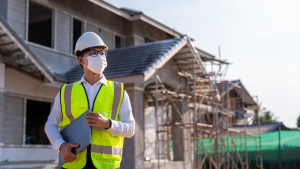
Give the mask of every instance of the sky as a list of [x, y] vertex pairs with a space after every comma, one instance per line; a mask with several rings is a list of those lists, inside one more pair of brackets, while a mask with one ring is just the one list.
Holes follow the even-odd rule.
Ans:
[[230, 80], [240, 79], [248, 91], [253, 96], [258, 96], [259, 100], [263, 107], [275, 114], [279, 121], [284, 123], [287, 127], [296, 127], [296, 120], [300, 113], [300, 70], [300, 12], [299, 8], [300, 4], [299, 0], [208, 0], [141, 0], [109, 0], [105, 1], [117, 7], [125, 7], [141, 11], [146, 15], [167, 26], [183, 34], [186, 34], [193, 38], [195, 46], [218, 57], [218, 45], [221, 49], [221, 59], [227, 59], [231, 64], [225, 77]]

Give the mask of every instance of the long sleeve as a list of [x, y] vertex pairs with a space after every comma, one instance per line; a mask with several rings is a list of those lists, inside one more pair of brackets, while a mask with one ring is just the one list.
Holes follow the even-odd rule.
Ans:
[[55, 98], [54, 104], [49, 116], [45, 126], [45, 131], [53, 147], [54, 150], [55, 148], [58, 152], [61, 145], [61, 144], [65, 142], [62, 137], [59, 130], [58, 131], [59, 125], [60, 125], [62, 120], [62, 116], [60, 100], [60, 93], [59, 91], [57, 95]]
[[124, 95], [119, 112], [119, 117], [120, 121], [111, 120], [111, 127], [107, 130], [111, 135], [112, 136], [118, 136], [130, 138], [131, 137], [135, 134], [135, 120], [132, 113], [132, 110], [130, 102], [129, 97], [126, 91], [125, 90]]

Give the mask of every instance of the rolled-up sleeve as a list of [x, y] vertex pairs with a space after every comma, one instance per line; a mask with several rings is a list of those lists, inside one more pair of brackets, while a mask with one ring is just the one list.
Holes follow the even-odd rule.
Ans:
[[58, 128], [61, 123], [62, 119], [61, 105], [60, 102], [60, 91], [55, 98], [54, 104], [50, 113], [48, 117], [48, 119], [45, 125], [45, 132], [48, 137], [50, 141], [50, 142], [55, 150], [59, 151], [61, 144], [65, 142], [62, 137]]
[[111, 135], [112, 136], [117, 136], [130, 138], [131, 137], [135, 134], [135, 120], [132, 113], [132, 109], [129, 97], [126, 91], [125, 90], [124, 95], [119, 111], [119, 117], [120, 121], [111, 120], [111, 127], [107, 130]]

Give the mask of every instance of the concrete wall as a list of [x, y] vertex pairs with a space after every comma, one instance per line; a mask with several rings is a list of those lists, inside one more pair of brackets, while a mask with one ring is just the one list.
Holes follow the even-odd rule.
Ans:
[[72, 33], [71, 26], [71, 18], [70, 16], [65, 14], [60, 11], [57, 11], [57, 23], [56, 28], [57, 26], [56, 41], [56, 49], [64, 53], [72, 53], [71, 50], [71, 31]]
[[149, 157], [153, 159], [156, 159], [155, 145], [156, 137], [156, 127], [155, 112], [155, 108], [154, 106], [150, 106], [146, 108], [145, 109], [145, 130], [145, 136], [144, 140], [145, 144], [145, 150], [144, 155], [145, 157]]
[[76, 3], [72, 0], [63, 0], [65, 1], [57, 0], [50, 0], [52, 1], [44, 0], [40, 0], [36, 2], [44, 3], [43, 4], [48, 6], [48, 7], [63, 11], [69, 15], [71, 15], [79, 20], [96, 25], [100, 26], [101, 29], [105, 29], [105, 31], [114, 32], [121, 35], [124, 35], [124, 28], [125, 24], [124, 23], [126, 19], [123, 18], [115, 14], [88, 1], [82, 0], [76, 0]]
[[6, 96], [4, 96], [4, 100], [3, 113], [4, 111], [3, 117], [2, 130], [3, 134], [2, 143], [9, 144], [22, 144], [23, 142], [23, 124], [24, 104], [24, 99], [16, 97]]
[[15, 95], [30, 97], [53, 100], [59, 91], [59, 88], [56, 88], [43, 85], [42, 82], [24, 74], [14, 69], [9, 68], [5, 68], [5, 87], [6, 93], [17, 94]]
[[162, 40], [174, 38], [173, 36], [147, 23], [140, 20], [136, 20], [138, 21], [133, 21], [133, 34], [145, 38], [143, 37], [147, 37], [157, 41], [160, 40]]
[[113, 33], [106, 31], [94, 25], [87, 23], [86, 26], [86, 31], [84, 32], [94, 32], [100, 36], [106, 45], [107, 45], [109, 49], [114, 49], [114, 37]]
[[26, 2], [25, 0], [19, 1], [21, 0], [9, 0], [8, 3], [7, 20], [9, 24], [16, 32], [22, 39], [25, 39], [25, 35], [26, 33], [25, 31], [26, 29], [25, 25], [26, 21]]
[[53, 101], [55, 97], [59, 90], [60, 89], [43, 85], [41, 81], [37, 80], [26, 75], [14, 69], [9, 68], [5, 68], [5, 92], [0, 92], [0, 121], [3, 121], [0, 124], [0, 143], [11, 144], [23, 144], [23, 140], [24, 124], [24, 115], [25, 110], [24, 99], [28, 98], [36, 100], [46, 100], [49, 102]]
[[1, 0], [0, 3], [0, 15], [6, 20], [7, 20], [7, 16], [8, 6], [8, 0]]

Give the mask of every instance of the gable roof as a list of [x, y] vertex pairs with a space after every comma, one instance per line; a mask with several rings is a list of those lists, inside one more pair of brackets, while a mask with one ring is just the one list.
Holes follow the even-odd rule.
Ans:
[[[245, 98], [244, 101], [245, 104], [250, 106], [257, 106], [257, 105], [256, 101], [252, 98], [250, 98], [251, 96], [242, 83], [241, 80], [233, 80], [229, 82], [228, 87], [226, 82], [224, 83], [223, 84], [223, 90], [222, 92], [222, 87], [221, 83], [218, 83], [216, 86], [218, 90], [221, 94], [222, 96], [226, 94], [227, 88], [229, 88], [229, 91], [234, 90], [235, 90], [239, 97], [243, 98], [243, 97]], [[254, 105], [253, 104], [254, 102]]]
[[28, 46], [28, 45], [24, 43], [23, 39], [19, 37], [19, 36], [10, 26], [4, 18], [0, 15], [0, 53], [2, 54], [2, 58], [1, 61], [5, 63], [9, 67], [13, 68], [29, 75], [35, 78], [43, 81], [45, 76], [50, 82], [53, 82], [53, 76], [54, 76], [51, 72], [45, 65], [35, 54]]
[[[279, 130], [279, 127], [281, 127], [280, 130], [291, 130], [285, 126], [282, 122], [277, 122], [275, 123], [261, 123], [260, 126], [261, 134], [275, 131]], [[258, 125], [259, 124], [253, 124], [251, 125], [246, 125], [246, 129], [248, 133], [249, 132], [253, 134], [259, 134]], [[244, 131], [244, 125], [234, 125], [232, 128], [237, 130]]]
[[119, 8], [122, 10], [128, 13], [132, 16], [136, 14], [142, 13], [143, 12], [139, 11], [127, 8], [123, 7], [124, 8]]
[[[167, 53], [168, 54], [175, 48], [179, 50], [182, 48], [183, 43], [187, 40], [187, 36], [181, 36], [180, 38], [176, 38], [172, 39], [146, 43], [140, 45], [112, 50], [109, 50], [107, 60], [108, 65], [104, 72], [106, 78], [111, 78], [125, 76], [136, 75], [140, 74], [145, 76], [151, 70], [155, 68], [159, 62], [160, 62], [165, 58]], [[72, 82], [80, 80], [80, 79], [84, 73], [79, 63], [76, 67], [67, 72], [63, 75], [59, 74], [55, 74], [55, 79], [58, 80], [68, 82]]]

